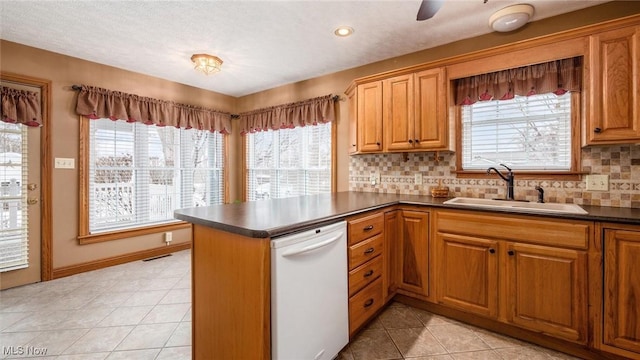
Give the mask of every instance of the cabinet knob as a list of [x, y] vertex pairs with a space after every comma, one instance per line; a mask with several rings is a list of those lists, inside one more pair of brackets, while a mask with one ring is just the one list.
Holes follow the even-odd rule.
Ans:
[[489, 249], [489, 253], [493, 254], [497, 251], [495, 249], [491, 248]]
[[374, 304], [374, 299], [371, 298], [365, 301], [364, 306], [365, 308], [369, 307]]
[[364, 251], [364, 254], [369, 254], [374, 252], [376, 250], [372, 247]]
[[410, 139], [407, 141], [411, 144], [414, 142], [412, 141], [414, 140]]
[[372, 276], [374, 272], [373, 270], [370, 270], [368, 271], [364, 274], [365, 279], [367, 277], [368, 277]]
[[596, 128], [594, 128], [594, 132], [597, 133], [601, 133], [602, 129], [598, 127]]
[[511, 250], [510, 250], [507, 252], [509, 256], [511, 256], [515, 255], [515, 251]]
[[418, 144], [420, 143], [419, 139], [415, 139], [415, 143]]
[[378, 142], [375, 144], [379, 146], [382, 144], [379, 142]]

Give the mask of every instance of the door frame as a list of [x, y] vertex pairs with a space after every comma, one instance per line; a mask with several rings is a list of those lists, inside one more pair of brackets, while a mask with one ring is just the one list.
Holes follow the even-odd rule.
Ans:
[[41, 199], [40, 203], [41, 209], [41, 244], [40, 248], [41, 254], [41, 281], [47, 281], [52, 279], [52, 215], [51, 192], [52, 183], [51, 174], [51, 166], [52, 162], [51, 155], [50, 142], [51, 90], [52, 84], [50, 80], [12, 73], [0, 71], [0, 79], [4, 81], [16, 83], [35, 87], [39, 88], [41, 93], [41, 105], [42, 125], [40, 135], [40, 151], [41, 175], [40, 173]]

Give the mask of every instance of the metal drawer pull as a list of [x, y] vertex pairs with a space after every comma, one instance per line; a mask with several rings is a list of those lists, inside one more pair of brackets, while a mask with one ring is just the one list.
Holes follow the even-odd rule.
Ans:
[[369, 276], [373, 275], [374, 271], [372, 270], [367, 271], [364, 275], [365, 279], [367, 277], [371, 277]]
[[372, 304], [373, 306], [374, 300], [372, 298], [368, 299], [364, 304], [365, 309], [366, 308], [371, 306]]
[[365, 227], [364, 226], [363, 231], [369, 231], [374, 229], [374, 226], [372, 225], [370, 225]]
[[376, 250], [372, 247], [364, 251], [364, 254], [369, 254], [374, 252]]

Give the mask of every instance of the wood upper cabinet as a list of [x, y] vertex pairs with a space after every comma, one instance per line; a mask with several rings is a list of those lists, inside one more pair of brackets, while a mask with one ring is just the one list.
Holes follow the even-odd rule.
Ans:
[[634, 26], [595, 34], [590, 37], [590, 104], [588, 108], [589, 112], [585, 129], [586, 144], [628, 143], [640, 141], [640, 86], [640, 27]]
[[383, 81], [383, 100], [384, 114], [383, 118], [384, 134], [384, 150], [388, 151], [413, 149], [413, 144], [416, 137], [414, 134], [414, 99], [413, 95], [414, 91], [414, 79], [413, 74], [408, 74], [394, 77]]
[[618, 229], [604, 229], [604, 318], [603, 339], [604, 343], [615, 347], [637, 353], [640, 359], [640, 231], [634, 231]]
[[357, 116], [357, 104], [356, 89], [354, 89], [347, 94], [347, 100], [349, 108], [349, 135], [348, 152], [350, 155], [358, 153], [358, 149]]
[[423, 71], [417, 73], [398, 76], [384, 80], [383, 84], [384, 132], [384, 151], [443, 150], [448, 147], [446, 111], [445, 81], [444, 68], [437, 68]]
[[488, 239], [437, 232], [435, 240], [436, 255], [435, 259], [437, 283], [436, 298], [439, 303], [461, 309], [465, 311], [495, 318], [498, 314], [498, 241]]
[[516, 243], [508, 243], [506, 247], [507, 258], [506, 265], [507, 297], [507, 321], [521, 326], [575, 342], [586, 343], [587, 325], [587, 255], [586, 251]]
[[431, 150], [445, 150], [449, 147], [448, 138], [447, 101], [445, 72], [444, 68], [437, 68], [419, 72], [414, 75], [415, 79], [415, 106], [414, 149]]
[[428, 262], [429, 242], [429, 213], [421, 211], [407, 210], [404, 209], [400, 211], [399, 226], [399, 231], [401, 271], [401, 275], [399, 287], [399, 292], [408, 293], [419, 298], [426, 298], [429, 294], [428, 278], [429, 266]]
[[363, 84], [357, 86], [357, 116], [356, 114], [357, 127], [358, 151], [363, 153], [376, 152], [382, 151], [382, 147], [383, 107], [383, 91], [382, 80], [369, 83]]

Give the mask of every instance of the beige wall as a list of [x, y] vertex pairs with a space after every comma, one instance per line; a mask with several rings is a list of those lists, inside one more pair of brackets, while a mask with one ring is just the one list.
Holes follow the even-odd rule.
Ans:
[[[337, 177], [338, 191], [349, 190], [349, 173], [347, 108], [343, 92], [351, 81], [355, 78], [483, 49], [632, 14], [640, 13], [640, 2], [617, 1], [574, 13], [533, 23], [512, 34], [490, 34], [473, 39], [461, 41], [443, 46], [284, 86], [239, 98], [235, 98], [139, 74], [5, 41], [0, 41], [0, 69], [3, 71], [52, 80], [52, 118], [50, 122], [52, 141], [51, 147], [52, 157], [63, 157], [78, 158], [78, 116], [74, 113], [75, 93], [70, 87], [74, 84], [86, 84], [150, 97], [203, 106], [236, 113], [259, 108], [306, 99], [331, 93], [341, 95], [343, 99], [338, 105]], [[78, 170], [54, 169], [52, 174], [53, 246], [53, 269], [112, 257], [164, 245], [160, 234], [79, 246], [76, 238], [78, 225]], [[242, 142], [235, 123], [230, 141], [230, 201], [240, 199], [242, 159], [240, 149]], [[174, 243], [189, 241], [189, 230], [174, 233]]]

